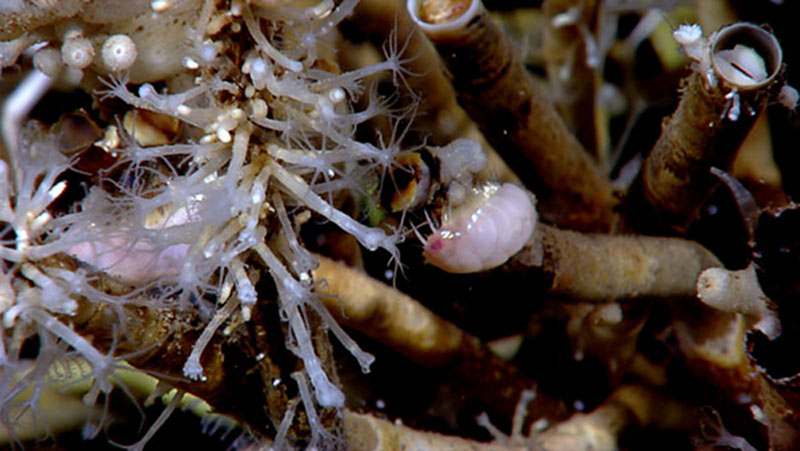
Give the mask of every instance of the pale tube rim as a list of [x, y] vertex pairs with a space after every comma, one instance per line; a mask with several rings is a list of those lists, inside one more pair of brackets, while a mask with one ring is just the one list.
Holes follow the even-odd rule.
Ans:
[[407, 0], [407, 9], [410, 16], [417, 26], [423, 30], [427, 35], [432, 35], [465, 29], [468, 24], [484, 8], [480, 0], [472, 0], [469, 7], [466, 12], [456, 19], [445, 23], [433, 24], [425, 21], [420, 18], [418, 12], [420, 0]]

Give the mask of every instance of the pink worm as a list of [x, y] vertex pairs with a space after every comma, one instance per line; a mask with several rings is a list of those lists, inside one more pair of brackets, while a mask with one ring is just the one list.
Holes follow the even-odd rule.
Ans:
[[165, 277], [175, 277], [179, 275], [190, 245], [186, 244], [174, 244], [161, 249], [145, 241], [139, 241], [134, 243], [123, 237], [111, 237], [92, 242], [79, 243], [68, 250], [68, 254], [94, 266], [126, 283], [133, 284], [141, 284]]
[[445, 216], [441, 227], [428, 237], [425, 243], [423, 255], [428, 262], [450, 273], [468, 273], [488, 270], [501, 265], [513, 255], [522, 249], [534, 231], [538, 216], [530, 195], [524, 190], [510, 183], [506, 183], [501, 186], [492, 185], [492, 189], [484, 189], [475, 201], [467, 203]]

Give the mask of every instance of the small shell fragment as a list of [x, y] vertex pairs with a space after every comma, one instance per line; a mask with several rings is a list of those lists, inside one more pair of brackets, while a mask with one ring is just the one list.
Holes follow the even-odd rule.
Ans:
[[123, 121], [123, 127], [126, 133], [131, 136], [142, 146], [151, 146], [164, 145], [175, 141], [180, 129], [180, 122], [177, 118], [145, 110], [137, 109], [126, 112]]
[[86, 149], [103, 136], [103, 131], [89, 116], [83, 109], [74, 112], [66, 113], [60, 117], [57, 123], [51, 128], [51, 132], [55, 138], [54, 144], [62, 154], [71, 155]]
[[431, 184], [431, 173], [429, 168], [418, 153], [409, 153], [401, 155], [396, 158], [396, 163], [403, 167], [393, 172], [393, 177], [397, 186], [397, 190], [393, 192], [393, 196], [391, 200], [390, 205], [392, 212], [398, 212], [413, 209], [419, 207], [427, 200]]

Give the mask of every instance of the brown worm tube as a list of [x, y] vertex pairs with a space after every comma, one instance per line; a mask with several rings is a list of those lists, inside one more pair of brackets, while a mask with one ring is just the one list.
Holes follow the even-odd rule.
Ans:
[[[526, 377], [513, 366], [493, 353], [475, 337], [466, 333], [453, 324], [438, 316], [410, 297], [358, 271], [324, 257], [319, 256], [319, 266], [314, 272], [315, 281], [324, 279], [328, 282], [321, 290], [323, 302], [339, 323], [357, 330], [388, 346], [413, 361], [431, 368], [446, 368], [469, 387], [472, 396], [484, 402], [508, 418], [512, 417], [522, 392], [533, 388], [535, 383]], [[564, 419], [567, 411], [560, 402], [540, 393], [529, 406], [532, 417], [544, 417], [550, 420]]]
[[522, 276], [544, 273], [551, 280], [547, 289], [548, 293], [574, 300], [593, 303], [622, 302], [642, 298], [694, 298], [696, 291], [696, 279], [705, 268], [722, 266], [713, 254], [697, 243], [676, 238], [662, 238], [639, 236], [619, 236], [584, 234], [561, 230], [540, 223], [525, 248], [514, 256], [503, 268], [507, 271], [520, 272]]
[[612, 209], [615, 203], [610, 183], [565, 124], [545, 95], [536, 87], [532, 77], [521, 62], [504, 32], [492, 22], [480, 2], [429, 1], [409, 0], [407, 4], [412, 18], [433, 42], [450, 73], [460, 104], [479, 126], [489, 142], [521, 177], [523, 181], [540, 198], [540, 211], [545, 219], [562, 227], [588, 231], [607, 231], [613, 228], [616, 216]]
[[645, 161], [641, 176], [640, 193], [634, 193], [633, 201], [643, 197], [645, 206], [643, 218], [652, 213], [679, 231], [684, 231], [718, 184], [718, 180], [710, 172], [711, 166], [727, 170], [735, 157], [738, 149], [747, 136], [766, 103], [770, 86], [774, 83], [782, 67], [780, 46], [773, 35], [759, 27], [749, 24], [741, 23], [729, 26], [712, 35], [708, 44], [701, 38], [686, 49], [694, 59], [699, 54], [697, 69], [684, 80], [683, 94], [677, 110], [667, 122], [658, 141]]
[[467, 439], [453, 435], [444, 435], [439, 433], [416, 430], [397, 422], [345, 409], [344, 414], [344, 429], [348, 449], [352, 451], [388, 451], [409, 449], [420, 450], [455, 451], [467, 450], [476, 451], [522, 451], [525, 447], [502, 444], [494, 442], [488, 443]]
[[691, 430], [695, 425], [696, 420], [695, 409], [686, 403], [640, 385], [627, 385], [619, 388], [594, 410], [588, 413], [577, 413], [567, 420], [548, 429], [536, 437], [537, 449], [554, 450], [581, 449], [619, 449], [618, 438], [626, 428], [633, 426], [677, 430]]
[[755, 265], [751, 264], [747, 269], [732, 271], [721, 268], [710, 268], [702, 272], [698, 278], [697, 285], [698, 298], [704, 303], [716, 309], [728, 312], [743, 314], [754, 324], [754, 328], [758, 329], [771, 339], [775, 339], [781, 332], [781, 326], [774, 303], [766, 297], [759, 283], [757, 278]]
[[[360, 24], [358, 32], [366, 34], [375, 44], [382, 44], [386, 38], [386, 30], [395, 28], [397, 41], [407, 47], [404, 56], [409, 57], [403, 67], [415, 75], [406, 80], [415, 95], [423, 99], [415, 116], [415, 130], [428, 138], [428, 143], [437, 146], [445, 145], [459, 138], [470, 138], [479, 141], [488, 158], [488, 163], [481, 173], [482, 178], [507, 182], [521, 183], [518, 177], [499, 156], [486, 140], [472, 120], [457, 103], [455, 93], [450, 81], [444, 74], [440, 57], [431, 43], [416, 27], [402, 2], [387, 2], [383, 0], [361, 0], [358, 5], [351, 20]], [[348, 51], [339, 51], [338, 56], [343, 59], [348, 58]], [[361, 66], [351, 65], [347, 69], [355, 69]]]

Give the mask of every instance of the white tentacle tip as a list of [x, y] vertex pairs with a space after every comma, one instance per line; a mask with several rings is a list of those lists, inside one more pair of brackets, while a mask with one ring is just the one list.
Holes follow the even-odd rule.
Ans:
[[190, 357], [184, 365], [183, 370], [183, 374], [187, 377], [192, 380], [206, 381], [206, 378], [203, 373], [203, 368], [198, 360]]
[[677, 43], [683, 46], [690, 46], [698, 43], [702, 37], [702, 29], [700, 25], [696, 24], [684, 24], [679, 26], [679, 28], [673, 32], [673, 37]]

